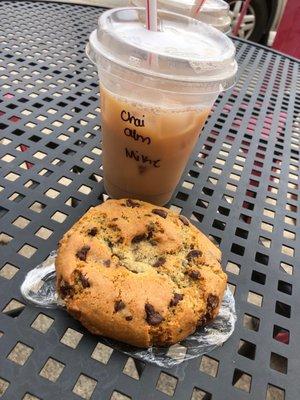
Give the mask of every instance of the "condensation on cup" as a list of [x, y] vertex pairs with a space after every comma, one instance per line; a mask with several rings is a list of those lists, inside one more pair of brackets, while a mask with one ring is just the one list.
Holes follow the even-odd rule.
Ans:
[[148, 201], [158, 205], [166, 204], [170, 199], [182, 174], [197, 139], [214, 103], [220, 92], [229, 88], [234, 84], [238, 65], [235, 60], [235, 48], [231, 40], [218, 30], [191, 18], [162, 10], [158, 10], [158, 32], [145, 29], [145, 8], [121, 8], [107, 11], [100, 16], [97, 29], [91, 33], [87, 47], [87, 55], [96, 65], [99, 73], [100, 87], [103, 165], [105, 190], [113, 198], [128, 197]]
[[[231, 21], [229, 4], [223, 0], [206, 0], [199, 11], [197, 5], [198, 2], [194, 0], [157, 0], [157, 4], [159, 9], [161, 9], [192, 17], [200, 21], [208, 24], [227, 34], [229, 34], [231, 30]], [[131, 5], [139, 7], [144, 7], [145, 3], [145, 0], [131, 0]]]

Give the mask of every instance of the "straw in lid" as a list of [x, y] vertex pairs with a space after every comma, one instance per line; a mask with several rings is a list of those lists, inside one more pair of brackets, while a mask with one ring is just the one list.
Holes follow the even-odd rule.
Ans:
[[[157, 3], [159, 9], [167, 10], [173, 12], [179, 13], [184, 15], [191, 16], [201, 21], [211, 25], [222, 31], [227, 33], [230, 31], [231, 19], [229, 15], [229, 4], [223, 0], [205, 0], [199, 12], [196, 12], [198, 4], [203, 2], [200, 0], [158, 0]], [[131, 0], [131, 3], [135, 6], [139, 7], [143, 7], [145, 3], [145, 0]]]
[[[148, 75], [152, 79], [177, 81], [201, 85], [212, 90], [225, 89], [231, 86], [234, 82], [237, 69], [237, 64], [235, 60], [235, 47], [230, 39], [217, 30], [192, 18], [160, 10], [158, 12], [158, 31], [154, 32], [146, 29], [144, 8], [120, 8], [107, 11], [100, 16], [98, 23], [98, 29], [91, 34], [87, 51], [90, 58], [101, 68], [113, 70], [115, 66], [125, 72], [128, 79], [128, 73]], [[154, 65], [149, 62], [149, 54], [155, 55], [157, 61]]]

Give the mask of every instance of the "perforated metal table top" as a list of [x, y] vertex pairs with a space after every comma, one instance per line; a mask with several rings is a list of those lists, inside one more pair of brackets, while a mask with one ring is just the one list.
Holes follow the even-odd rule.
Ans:
[[26, 272], [46, 258], [66, 230], [91, 206], [103, 201], [101, 158], [101, 132], [98, 103], [98, 83], [95, 69], [85, 56], [84, 47], [102, 9], [84, 6], [22, 1], [1, 1], [0, 6], [0, 85], [1, 89], [0, 110], [0, 253], [0, 397], [4, 399], [128, 399], [283, 400], [296, 400], [300, 398], [299, 373], [300, 302], [299, 235], [299, 149], [300, 127], [299, 63], [280, 54], [240, 41], [236, 41], [239, 66], [238, 82], [234, 89], [219, 97], [212, 116], [207, 123], [170, 205], [193, 220], [195, 224], [219, 242], [223, 252], [223, 264], [228, 274], [231, 290], [235, 293], [238, 315], [235, 333], [227, 343], [213, 352], [169, 370], [134, 362], [125, 355], [101, 345], [101, 338], [93, 337], [63, 311], [40, 309], [24, 304], [19, 289]]

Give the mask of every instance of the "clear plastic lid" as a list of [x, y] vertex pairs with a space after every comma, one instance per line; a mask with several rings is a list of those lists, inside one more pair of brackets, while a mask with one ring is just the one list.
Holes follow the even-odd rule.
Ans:
[[149, 75], [153, 78], [162, 78], [175, 81], [190, 82], [220, 87], [226, 89], [234, 84], [237, 67], [235, 59], [235, 48], [232, 41], [228, 37], [217, 30], [192, 18], [165, 11], [159, 10], [158, 15], [158, 32], [146, 30], [145, 23], [145, 8], [120, 8], [107, 11], [101, 15], [98, 21], [98, 29], [91, 34], [87, 51], [88, 56], [97, 64], [99, 68], [111, 69], [113, 65], [136, 73]]
[[[224, 32], [230, 32], [231, 19], [229, 15], [229, 4], [223, 0], [206, 0], [203, 5], [200, 12], [196, 14], [195, 11], [197, 7], [197, 0], [157, 0], [158, 8], [187, 15], [209, 24]], [[141, 7], [145, 7], [145, 0], [131, 0], [131, 2], [134, 6]]]
[[[201, 12], [207, 13], [206, 12], [223, 15], [229, 11], [229, 4], [227, 3], [223, 0], [206, 0], [202, 6], [201, 8]], [[195, 6], [197, 6], [197, 1], [193, 0], [158, 0], [158, 4], [172, 4], [183, 7], [187, 7], [191, 8]], [[144, 0], [132, 0], [135, 2], [141, 3]]]

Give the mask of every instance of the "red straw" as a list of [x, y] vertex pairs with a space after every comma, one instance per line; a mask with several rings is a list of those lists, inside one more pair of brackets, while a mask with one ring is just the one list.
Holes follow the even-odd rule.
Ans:
[[[147, 30], [153, 31], [157, 32], [157, 0], [146, 0], [146, 26]], [[149, 52], [148, 57], [148, 62], [150, 66], [157, 66], [158, 62], [158, 60], [155, 54]]]
[[196, 8], [194, 10], [194, 15], [197, 15], [200, 11], [202, 7], [206, 0], [197, 0], [195, 2], [196, 4]]
[[146, 0], [146, 28], [149, 30], [153, 31], [157, 31], [157, 0]]

